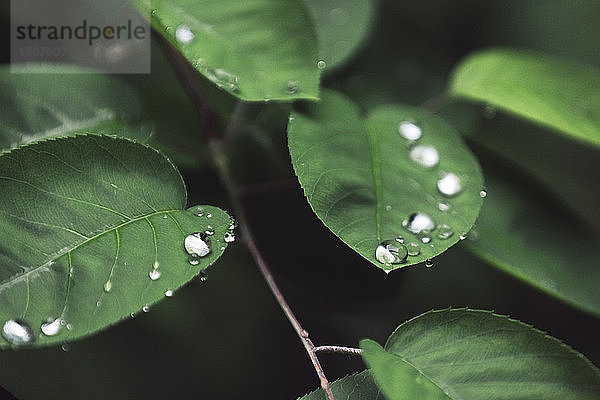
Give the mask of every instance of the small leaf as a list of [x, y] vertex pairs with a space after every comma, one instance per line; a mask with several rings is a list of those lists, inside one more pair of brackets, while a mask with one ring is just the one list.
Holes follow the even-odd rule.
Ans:
[[50, 137], [70, 135], [89, 132], [113, 134], [141, 141], [148, 140], [152, 130], [145, 124], [139, 124], [140, 108], [138, 98], [132, 89], [116, 76], [92, 73], [81, 67], [69, 65], [32, 64], [20, 68], [28, 73], [19, 74], [11, 73], [9, 65], [0, 66], [0, 150], [10, 149], [22, 144]]
[[461, 309], [428, 312], [400, 325], [389, 338], [384, 349], [371, 340], [360, 341], [365, 361], [369, 366], [378, 385], [389, 400], [401, 400], [417, 398], [424, 400], [471, 399], [499, 399], [592, 400], [600, 397], [600, 371], [582, 355], [559, 341], [528, 325], [488, 311]]
[[[374, 382], [370, 371], [367, 370], [347, 376], [330, 383], [332, 391], [336, 399], [351, 400], [385, 400], [379, 389]], [[301, 400], [327, 400], [327, 396], [323, 389], [318, 389], [298, 399]]]
[[473, 235], [474, 240], [467, 240], [468, 248], [491, 264], [512, 275], [576, 307], [600, 316], [600, 269], [594, 267], [600, 258], [600, 241], [582, 226], [576, 218], [565, 213], [563, 206], [553, 205], [547, 197], [531, 190], [520, 189], [515, 178], [500, 179], [498, 174], [490, 172], [486, 174], [489, 192], [477, 223], [476, 231]]
[[[295, 171], [313, 210], [329, 229], [353, 249], [380, 268], [388, 270], [422, 262], [440, 254], [459, 241], [459, 237], [470, 230], [477, 216], [482, 203], [480, 195], [483, 179], [477, 161], [451, 127], [442, 120], [430, 114], [408, 106], [384, 106], [376, 109], [364, 120], [355, 105], [347, 99], [332, 92], [325, 92], [321, 103], [308, 106], [305, 112], [296, 112], [291, 115], [288, 130], [289, 148]], [[409, 252], [403, 263], [382, 263], [376, 259], [376, 248], [385, 241], [389, 241], [401, 251]], [[453, 173], [459, 182], [461, 190], [452, 196], [442, 195], [438, 188], [439, 180]], [[415, 142], [407, 139], [399, 133], [399, 123], [413, 120], [423, 135]], [[420, 163], [432, 160], [419, 158], [433, 149], [440, 161], [428, 169], [414, 161], [415, 152]], [[408, 231], [404, 226], [412, 217], [417, 219]], [[427, 218], [436, 225], [426, 224]], [[418, 245], [418, 254], [413, 253]], [[417, 234], [419, 226], [423, 229]]]
[[[230, 223], [228, 215], [217, 208], [205, 206], [184, 210], [186, 194], [181, 176], [169, 161], [153, 149], [127, 140], [101, 136], [89, 135], [43, 141], [16, 149], [0, 156], [0, 229], [3, 233], [0, 240], [0, 325], [12, 320], [25, 321], [36, 339], [32, 346], [42, 346], [76, 339], [100, 330], [164, 298], [166, 290], [176, 290], [214, 262], [224, 251], [227, 244], [223, 239]], [[210, 253], [204, 257], [195, 257], [190, 263], [189, 247], [202, 256], [202, 243], [193, 238], [191, 244], [186, 241], [188, 235], [212, 230]], [[10, 343], [0, 339], [0, 348], [6, 348]], [[57, 322], [52, 326], [46, 326], [42, 335], [42, 324]]]
[[600, 70], [593, 67], [531, 53], [500, 49], [481, 51], [469, 57], [460, 64], [454, 72], [451, 80], [450, 91], [455, 96], [482, 102], [566, 134], [570, 138], [600, 147]]
[[277, 0], [250, 0], [242, 2], [234, 0], [159, 0], [155, 1], [135, 0], [139, 8], [150, 15], [153, 27], [176, 47], [197, 70], [216, 85], [242, 100], [253, 101], [273, 100], [318, 99], [319, 73], [316, 35], [312, 28], [308, 14], [300, 0], [281, 1]]
[[304, 0], [309, 10], [316, 29], [320, 45], [320, 59], [326, 62], [326, 71], [344, 64], [358, 49], [366, 40], [375, 18], [376, 1], [371, 0]]

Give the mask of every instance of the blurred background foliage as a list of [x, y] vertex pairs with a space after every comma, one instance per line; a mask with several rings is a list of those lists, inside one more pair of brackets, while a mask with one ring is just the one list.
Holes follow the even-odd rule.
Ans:
[[[382, 342], [399, 323], [430, 309], [465, 306], [492, 310], [525, 321], [568, 343], [600, 366], [600, 320], [549, 296], [479, 260], [461, 243], [435, 259], [434, 267], [415, 266], [386, 275], [350, 250], [313, 215], [291, 170], [285, 134], [289, 104], [235, 105], [235, 100], [204, 82], [209, 102], [224, 113], [225, 120], [245, 112], [240, 133], [231, 139], [229, 150], [238, 182], [245, 186], [244, 199], [259, 246], [287, 298], [316, 344], [356, 345], [365, 336]], [[21, 399], [181, 398], [258, 399], [295, 399], [319, 385], [305, 352], [242, 245], [236, 244], [209, 271], [207, 281], [196, 280], [145, 313], [71, 345], [69, 351], [53, 348], [0, 353], [0, 385]], [[535, 50], [600, 67], [600, 58], [596, 38], [600, 37], [600, 1], [527, 0], [483, 2], [475, 0], [429, 0], [418, 2], [392, 0], [373, 2], [373, 11], [360, 29], [366, 33], [360, 48], [334, 69], [326, 70], [321, 85], [342, 91], [366, 110], [382, 103], [400, 102], [418, 106], [445, 91], [449, 74], [458, 61], [476, 49], [501, 46]], [[549, 217], [583, 226], [578, 232], [587, 237], [598, 231], [599, 161], [597, 152], [510, 117], [474, 105], [451, 104], [438, 111], [462, 132], [488, 171], [507, 175], [530, 200], [548, 212]], [[155, 119], [154, 144], [168, 154], [181, 168], [190, 192], [190, 204], [213, 204], [228, 209], [225, 192], [208, 163], [197, 116], [159, 48], [153, 50], [153, 74], [123, 77], [141, 92], [146, 113]], [[322, 355], [322, 362], [330, 380], [364, 368], [361, 359], [340, 355]], [[331, 9], [343, 7], [343, 1], [331, 1]], [[8, 49], [8, 35], [2, 35], [3, 49]], [[8, 51], [2, 52], [3, 61], [8, 63]], [[9, 25], [6, 12], [3, 26]], [[598, 268], [597, 261], [587, 267]]]

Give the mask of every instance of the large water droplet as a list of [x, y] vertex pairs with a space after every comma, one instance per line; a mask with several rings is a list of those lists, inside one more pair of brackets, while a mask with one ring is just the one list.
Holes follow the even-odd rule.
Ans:
[[185, 238], [184, 245], [185, 249], [188, 254], [194, 254], [200, 257], [203, 257], [209, 254], [211, 250], [211, 241], [208, 235], [204, 233], [198, 232], [189, 235]]
[[16, 346], [29, 344], [35, 342], [35, 337], [32, 330], [29, 325], [25, 322], [21, 320], [15, 319], [15, 320], [7, 320], [3, 326], [1, 334], [4, 339], [12, 345]]
[[460, 193], [463, 189], [460, 178], [456, 174], [449, 172], [451, 173], [444, 173], [442, 177], [438, 180], [437, 185], [439, 192], [444, 195], [450, 197], [455, 196]]
[[418, 140], [422, 135], [422, 131], [421, 127], [416, 124], [415, 122], [411, 121], [401, 121], [398, 126], [398, 132], [406, 139], [413, 141]]
[[235, 241], [235, 237], [234, 233], [230, 232], [226, 232], [224, 235], [224, 241], [228, 243], [234, 242]]
[[419, 244], [414, 242], [411, 242], [406, 245], [409, 257], [410, 256], [418, 256], [420, 253], [420, 248]]
[[175, 37], [178, 42], [184, 44], [189, 44], [194, 39], [195, 35], [187, 25], [183, 24], [181, 25], [180, 25], [176, 28]]
[[112, 289], [112, 284], [111, 280], [107, 280], [104, 285], [104, 291], [107, 293], [111, 291]]
[[408, 254], [405, 246], [395, 241], [383, 241], [376, 249], [375, 256], [377, 260], [381, 263], [385, 265], [391, 265], [405, 263]]
[[433, 168], [437, 166], [439, 162], [439, 156], [438, 152], [434, 147], [423, 145], [415, 145], [410, 151], [410, 157], [415, 163], [424, 168]]
[[151, 280], [154, 281], [158, 280], [161, 276], [161, 272], [158, 269], [154, 269], [150, 271], [148, 275]]
[[437, 234], [439, 239], [445, 240], [453, 236], [454, 232], [451, 226], [446, 224], [443, 224], [439, 226]]
[[296, 80], [291, 80], [287, 82], [286, 92], [291, 95], [296, 94], [300, 92], [300, 82]]
[[421, 212], [417, 212], [410, 215], [407, 219], [402, 222], [402, 225], [405, 229], [414, 234], [419, 234], [422, 230], [432, 231], [435, 229], [436, 225], [432, 218], [426, 214]]
[[49, 318], [46, 322], [42, 323], [41, 328], [42, 333], [47, 336], [53, 336], [58, 334], [62, 328], [61, 321], [60, 317], [55, 319]]

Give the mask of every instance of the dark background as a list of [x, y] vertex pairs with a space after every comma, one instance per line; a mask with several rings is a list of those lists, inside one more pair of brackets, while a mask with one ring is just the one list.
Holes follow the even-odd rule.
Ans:
[[[318, 386], [318, 381], [303, 348], [241, 243], [235, 243], [209, 272], [206, 283], [196, 279], [172, 297], [153, 306], [150, 312], [119, 324], [89, 338], [71, 344], [68, 352], [55, 348], [0, 353], [0, 384], [20, 399], [90, 399], [113, 398], [142, 399], [175, 398], [236, 399], [295, 399]], [[315, 343], [357, 346], [359, 339], [369, 337], [382, 343], [398, 324], [427, 310], [463, 306], [495, 310], [531, 324], [568, 343], [600, 366], [600, 321], [550, 297], [474, 258], [460, 243], [436, 259], [434, 267], [415, 266], [386, 275], [345, 246], [312, 213], [288, 164], [283, 121], [269, 139], [278, 152], [266, 162], [265, 155], [241, 138], [239, 147], [247, 150], [236, 161], [246, 167], [239, 180], [250, 183], [278, 180], [271, 190], [248, 195], [244, 199], [259, 246], [292, 307]], [[389, 1], [380, 3], [371, 36], [349, 64], [324, 78], [324, 86], [345, 91], [365, 108], [392, 100], [417, 105], [444, 90], [449, 72], [460, 59], [475, 49], [499, 45], [538, 50], [599, 66], [600, 3], [596, 1], [426, 1]], [[225, 193], [211, 169], [182, 169], [190, 194], [190, 204], [216, 204], [228, 210]], [[338, 355], [323, 355], [321, 359], [330, 380], [365, 368], [360, 358]], [[1, 61], [8, 62], [8, 19], [3, 18]], [[597, 184], [581, 190], [597, 190]], [[137, 77], [125, 77], [135, 84]]]

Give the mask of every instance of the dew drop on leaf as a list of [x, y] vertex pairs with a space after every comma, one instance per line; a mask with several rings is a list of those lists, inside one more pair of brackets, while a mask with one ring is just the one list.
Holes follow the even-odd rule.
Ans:
[[103, 288], [106, 293], [110, 292], [112, 289], [112, 282], [109, 280], [108, 279], [105, 283]]
[[443, 224], [439, 226], [438, 230], [437, 235], [439, 239], [445, 240], [453, 236], [454, 232], [451, 226], [447, 224]]
[[405, 242], [405, 241], [404, 237], [400, 236], [397, 236], [395, 240], [399, 243], [404, 244]]
[[417, 237], [421, 242], [425, 244], [430, 243], [432, 239], [430, 230], [424, 229], [426, 230], [423, 230], [417, 234]]
[[435, 229], [436, 225], [432, 218], [426, 214], [421, 212], [417, 212], [410, 215], [407, 219], [402, 222], [402, 226], [407, 230], [415, 235], [420, 233], [422, 230], [432, 231]]
[[167, 297], [172, 297], [174, 292], [172, 291], [174, 290], [169, 290], [171, 289], [167, 290], [166, 290], [164, 294], [166, 298]]
[[438, 204], [438, 209], [441, 211], [448, 211], [451, 207], [450, 203], [446, 201], [440, 201]]
[[412, 147], [410, 151], [410, 157], [415, 163], [421, 167], [426, 168], [433, 168], [437, 166], [439, 162], [439, 155], [438, 151], [434, 147], [423, 145], [417, 145]]
[[408, 140], [414, 141], [419, 139], [422, 135], [422, 131], [421, 127], [416, 124], [415, 122], [411, 121], [401, 121], [398, 126], [398, 131], [402, 137]]
[[29, 325], [25, 322], [18, 319], [6, 321], [3, 326], [1, 334], [4, 339], [12, 345], [16, 346], [29, 344], [35, 342], [35, 337], [32, 330]]
[[46, 322], [42, 323], [41, 328], [42, 333], [47, 336], [54, 336], [58, 334], [62, 328], [60, 317], [55, 319], [49, 318]]
[[319, 70], [323, 70], [327, 67], [327, 63], [323, 60], [319, 60], [317, 63], [317, 67]]
[[194, 254], [190, 254], [188, 258], [188, 263], [191, 265], [195, 266], [199, 264], [200, 260], [198, 255], [193, 253]]
[[215, 231], [214, 233], [214, 228], [211, 226], [207, 226], [207, 229], [205, 230], [205, 234], [210, 236], [214, 235]]
[[481, 199], [482, 198], [485, 198], [487, 195], [487, 191], [486, 189], [482, 189], [479, 194], [480, 194]]
[[181, 25], [180, 25], [176, 28], [175, 37], [178, 42], [184, 44], [188, 44], [193, 41], [195, 35], [187, 25], [183, 24]]
[[408, 254], [410, 256], [418, 256], [420, 253], [420, 248], [419, 244], [414, 242], [411, 242], [406, 245]]
[[145, 305], [142, 307], [142, 311], [145, 313], [148, 313], [150, 311], [150, 307], [149, 305]]
[[295, 80], [291, 80], [287, 82], [286, 92], [291, 95], [296, 94], [300, 92], [300, 85], [299, 81]]
[[161, 272], [156, 269], [154, 269], [150, 271], [148, 275], [151, 280], [154, 281], [158, 280], [161, 276]]
[[211, 250], [211, 241], [209, 237], [205, 233], [197, 232], [189, 235], [185, 238], [184, 245], [185, 249], [188, 254], [194, 254], [199, 257], [203, 257], [209, 254]]
[[460, 178], [456, 174], [449, 172], [451, 173], [444, 173], [442, 177], [437, 181], [437, 187], [440, 193], [448, 197], [453, 197], [460, 193], [463, 189]]
[[429, 268], [433, 267], [434, 264], [432, 259], [428, 259], [425, 261], [425, 265], [428, 269]]
[[235, 237], [234, 233], [230, 232], [226, 232], [224, 235], [224, 241], [227, 243], [231, 243], [235, 241]]
[[376, 248], [375, 255], [377, 261], [385, 265], [392, 265], [405, 263], [408, 254], [406, 246], [395, 241], [384, 241]]

